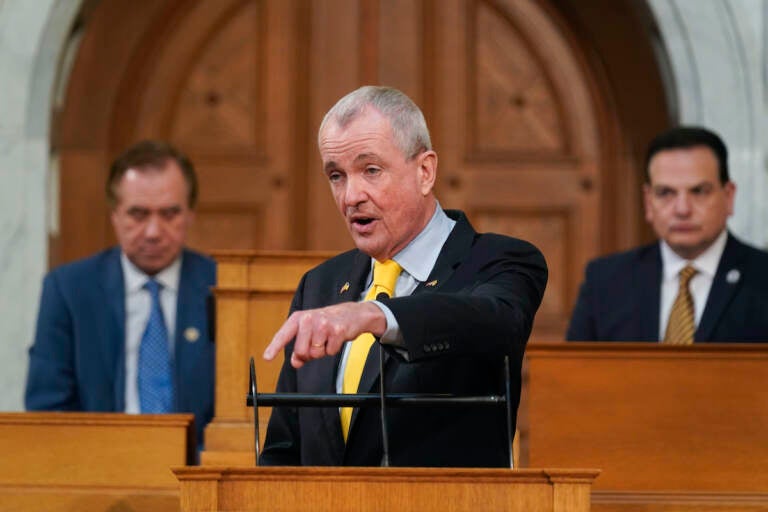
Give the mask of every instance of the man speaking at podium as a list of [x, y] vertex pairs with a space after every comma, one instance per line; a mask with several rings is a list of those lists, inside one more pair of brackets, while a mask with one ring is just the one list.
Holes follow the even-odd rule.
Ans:
[[[438, 164], [422, 112], [408, 97], [393, 88], [365, 86], [345, 96], [327, 113], [319, 129], [318, 142], [324, 173], [357, 249], [336, 256], [304, 274], [293, 300], [290, 315], [266, 349], [263, 357], [272, 361], [284, 348], [285, 358], [276, 391], [316, 394], [339, 393], [373, 393], [379, 391], [379, 350], [384, 350], [384, 376], [386, 392], [468, 395], [503, 394], [503, 358], [509, 355], [512, 368], [513, 423], [519, 399], [521, 365], [524, 349], [547, 282], [547, 268], [542, 254], [530, 243], [501, 235], [476, 233], [462, 212], [441, 209], [433, 193]], [[503, 407], [427, 407], [391, 408], [388, 413], [389, 463], [394, 466], [506, 467], [510, 465], [506, 413]], [[378, 408], [309, 408], [275, 407], [272, 413], [260, 462], [265, 465], [326, 465], [377, 466], [382, 464], [382, 435]]]

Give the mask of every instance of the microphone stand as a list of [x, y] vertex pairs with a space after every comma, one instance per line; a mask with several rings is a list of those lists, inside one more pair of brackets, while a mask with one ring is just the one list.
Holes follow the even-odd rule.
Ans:
[[386, 394], [384, 383], [384, 350], [379, 346], [380, 393], [336, 394], [277, 393], [257, 393], [256, 376], [254, 358], [250, 357], [250, 374], [249, 393], [246, 397], [246, 405], [254, 408], [254, 439], [256, 466], [259, 465], [260, 449], [258, 407], [284, 406], [303, 407], [369, 407], [378, 406], [380, 410], [383, 449], [382, 466], [386, 467], [390, 466], [389, 455], [389, 444], [387, 422], [387, 407], [422, 407], [426, 406], [459, 407], [473, 406], [480, 407], [506, 407], [506, 419], [509, 438], [509, 448], [510, 468], [513, 468], [513, 442], [515, 433], [513, 429], [511, 386], [511, 373], [508, 355], [504, 359], [505, 395], [458, 396], [449, 394], [418, 394], [408, 393]]

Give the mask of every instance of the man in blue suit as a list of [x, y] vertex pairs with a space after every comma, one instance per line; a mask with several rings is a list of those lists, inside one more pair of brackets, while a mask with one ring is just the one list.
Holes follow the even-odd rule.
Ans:
[[[34, 343], [31, 348], [25, 402], [27, 410], [54, 410], [141, 413], [194, 412], [199, 443], [204, 427], [212, 418], [214, 394], [214, 349], [208, 315], [210, 290], [215, 282], [215, 264], [210, 258], [183, 248], [197, 196], [197, 183], [194, 168], [186, 157], [170, 145], [155, 141], [143, 141], [126, 150], [111, 166], [106, 191], [111, 210], [111, 221], [120, 245], [53, 270], [44, 279]], [[154, 293], [148, 288], [151, 281], [157, 289]]]
[[574, 341], [660, 341], [668, 343], [719, 342], [768, 342], [768, 254], [741, 242], [727, 230], [726, 221], [733, 211], [735, 188], [729, 177], [726, 145], [715, 133], [701, 127], [676, 127], [659, 135], [650, 143], [646, 158], [646, 182], [644, 186], [645, 215], [660, 240], [655, 243], [622, 253], [599, 258], [589, 263], [566, 337]]

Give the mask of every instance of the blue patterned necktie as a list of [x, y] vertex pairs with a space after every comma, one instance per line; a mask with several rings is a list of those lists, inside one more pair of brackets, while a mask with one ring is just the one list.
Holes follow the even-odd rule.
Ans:
[[168, 334], [159, 299], [161, 285], [151, 278], [143, 287], [151, 294], [151, 309], [146, 328], [142, 336], [139, 353], [138, 384], [140, 407], [142, 413], [166, 413], [172, 411], [173, 395], [173, 388], [170, 356], [168, 342]]

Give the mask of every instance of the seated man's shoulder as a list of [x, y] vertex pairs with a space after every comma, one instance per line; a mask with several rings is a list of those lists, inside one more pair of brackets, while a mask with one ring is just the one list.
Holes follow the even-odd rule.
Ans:
[[757, 262], [764, 263], [768, 262], [768, 251], [754, 246], [744, 242], [734, 237], [737, 243], [741, 245], [744, 251], [748, 258]]
[[655, 243], [637, 247], [624, 251], [612, 253], [595, 258], [588, 262], [586, 269], [586, 273], [588, 277], [592, 277], [597, 276], [610, 278], [617, 273], [626, 273], [638, 268], [635, 266], [642, 262], [651, 262], [659, 257], [658, 243]]
[[91, 280], [97, 276], [93, 273], [106, 265], [113, 264], [119, 262], [120, 250], [116, 246], [99, 252], [92, 255], [57, 266], [49, 272], [49, 276], [54, 276], [59, 279], [84, 279]]
[[196, 272], [204, 272], [208, 281], [215, 282], [216, 272], [216, 261], [208, 255], [189, 249], [184, 249], [184, 259], [188, 261]]

